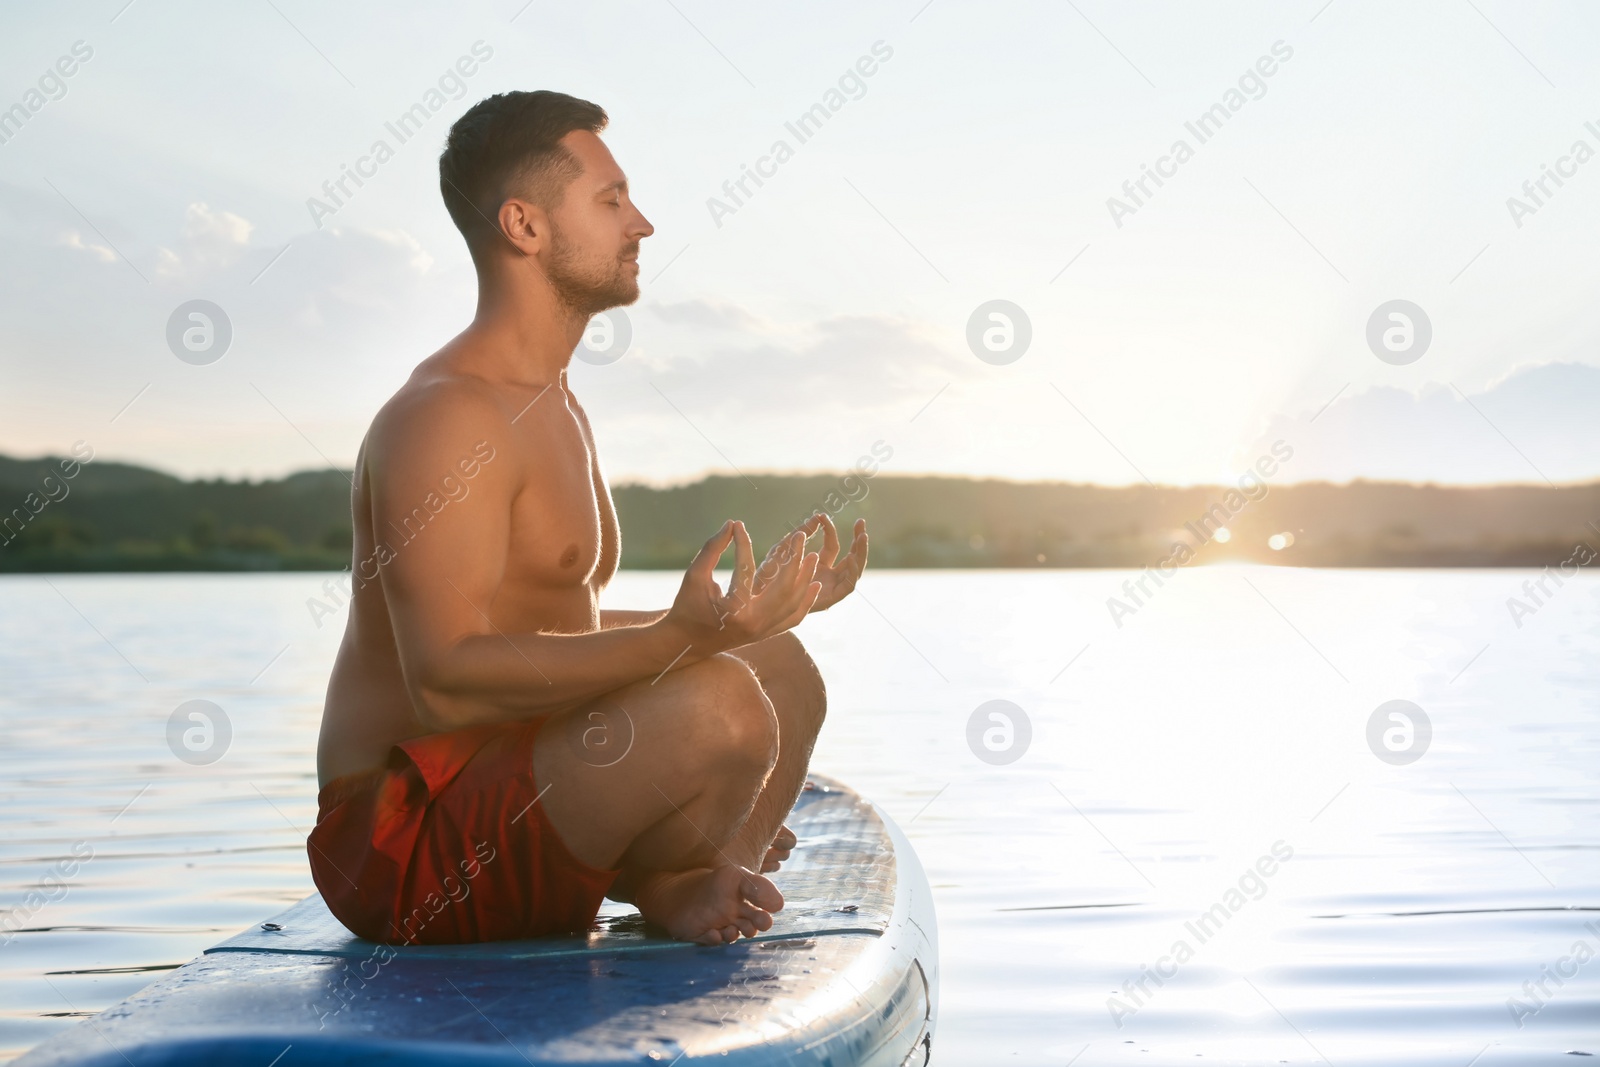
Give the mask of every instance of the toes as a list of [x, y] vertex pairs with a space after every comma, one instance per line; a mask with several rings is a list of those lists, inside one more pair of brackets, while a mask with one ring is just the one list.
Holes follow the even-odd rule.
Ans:
[[739, 927], [735, 925], [730, 925], [722, 928], [721, 935], [723, 941], [730, 944], [738, 940], [741, 932]]
[[752, 938], [756, 936], [758, 929], [754, 922], [748, 919], [742, 918], [738, 922], [738, 928], [741, 935], [746, 938]]
[[765, 931], [771, 928], [774, 923], [770, 913], [747, 904], [740, 907], [739, 918], [741, 924], [749, 923], [757, 931]]
[[742, 880], [741, 889], [744, 900], [764, 911], [775, 912], [783, 907], [784, 901], [781, 893], [773, 883], [762, 875], [746, 871]]

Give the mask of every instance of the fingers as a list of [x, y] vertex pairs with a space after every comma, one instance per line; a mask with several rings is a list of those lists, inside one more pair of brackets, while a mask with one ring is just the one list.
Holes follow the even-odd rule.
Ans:
[[[817, 515], [773, 546], [759, 571], [755, 570], [748, 532], [742, 523], [733, 523], [728, 535], [735, 550], [735, 575], [726, 598], [726, 618], [732, 618], [743, 639], [749, 641], [759, 640], [795, 626], [818, 600], [822, 585], [814, 580], [821, 560], [818, 554], [804, 552], [808, 527], [829, 530], [825, 516]], [[837, 551], [837, 534], [834, 530], [830, 540]]]
[[733, 539], [735, 522], [729, 519], [718, 532], [709, 539], [691, 563], [687, 572], [702, 581], [711, 582], [715, 566]]
[[793, 580], [793, 590], [802, 595], [801, 590], [815, 578], [820, 562], [819, 554], [813, 552], [801, 556]]
[[771, 584], [781, 572], [784, 564], [787, 563], [792, 552], [794, 531], [772, 544], [757, 573], [756, 586], [763, 589]]
[[748, 531], [742, 522], [735, 522], [733, 533], [733, 542], [735, 546], [735, 563], [734, 574], [730, 587], [730, 595], [736, 594], [747, 599], [751, 595], [755, 572], [752, 543]]
[[792, 592], [796, 582], [797, 576], [807, 557], [804, 552], [805, 534], [798, 530], [786, 536], [779, 544], [778, 565], [767, 586], [769, 590], [777, 593], [779, 599], [784, 599]]
[[816, 517], [819, 520], [824, 539], [822, 548], [819, 554], [821, 565], [824, 569], [832, 569], [837, 558], [840, 545], [837, 529], [831, 518], [825, 514], [819, 513]]
[[846, 561], [852, 565], [854, 573], [858, 576], [864, 571], [868, 556], [869, 542], [865, 519], [858, 519], [854, 527], [852, 545]]
[[815, 552], [805, 555], [793, 573], [787, 595], [775, 604], [773, 614], [782, 620], [782, 628], [787, 629], [799, 623], [821, 595], [822, 583], [815, 580], [819, 560]]
[[758, 592], [768, 584], [776, 572], [779, 564], [777, 558], [783, 543], [781, 539], [772, 545], [763, 559], [756, 569], [754, 580], [752, 586], [753, 591]]
[[813, 581], [804, 588], [803, 594], [790, 614], [784, 617], [780, 623], [773, 629], [772, 633], [782, 633], [798, 625], [812, 610], [818, 601], [822, 591], [822, 582]]
[[805, 534], [808, 539], [812, 535], [819, 529], [822, 516], [822, 512], [814, 512], [796, 527], [796, 531]]
[[858, 520], [855, 525], [853, 539], [849, 553], [834, 570], [836, 587], [829, 602], [836, 602], [853, 591], [867, 564], [869, 543], [865, 520]]

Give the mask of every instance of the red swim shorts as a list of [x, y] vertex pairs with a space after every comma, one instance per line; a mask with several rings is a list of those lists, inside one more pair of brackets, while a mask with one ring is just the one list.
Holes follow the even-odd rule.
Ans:
[[533, 774], [533, 747], [542, 721], [501, 724], [423, 736], [393, 746], [385, 767], [341, 777], [320, 790], [318, 822], [306, 842], [313, 878], [332, 914], [358, 937], [391, 944], [467, 943], [533, 937], [588, 929], [617, 873], [589, 867], [571, 854], [548, 819]]

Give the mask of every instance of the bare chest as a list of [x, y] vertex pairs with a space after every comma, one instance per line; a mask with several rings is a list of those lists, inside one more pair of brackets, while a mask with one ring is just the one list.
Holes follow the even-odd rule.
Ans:
[[614, 575], [620, 554], [620, 535], [609, 492], [601, 474], [586, 422], [576, 409], [554, 404], [518, 436], [520, 468], [526, 473], [522, 486], [512, 503], [506, 575], [497, 606], [523, 601], [524, 596], [549, 604], [548, 593], [560, 591], [583, 595], [590, 602]]

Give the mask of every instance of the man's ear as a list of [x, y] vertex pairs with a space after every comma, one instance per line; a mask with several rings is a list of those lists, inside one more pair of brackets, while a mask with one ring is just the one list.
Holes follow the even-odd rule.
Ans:
[[551, 223], [544, 209], [525, 199], [510, 197], [503, 201], [497, 214], [496, 221], [503, 236], [525, 256], [535, 256], [548, 245]]

